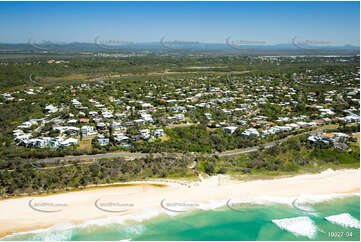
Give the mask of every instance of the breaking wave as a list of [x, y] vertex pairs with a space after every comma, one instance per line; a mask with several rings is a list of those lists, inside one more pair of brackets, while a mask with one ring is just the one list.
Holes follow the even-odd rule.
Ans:
[[317, 231], [317, 227], [315, 226], [313, 222], [310, 218], [305, 216], [291, 218], [272, 220], [273, 224], [274, 223], [280, 228], [284, 230], [286, 230], [292, 233], [297, 236], [304, 236], [310, 238], [308, 239], [312, 239], [315, 235]]
[[326, 220], [332, 223], [340, 225], [344, 227], [356, 228], [359, 229], [360, 227], [360, 221], [350, 215], [351, 214], [345, 213], [340, 214], [331, 216], [325, 217]]

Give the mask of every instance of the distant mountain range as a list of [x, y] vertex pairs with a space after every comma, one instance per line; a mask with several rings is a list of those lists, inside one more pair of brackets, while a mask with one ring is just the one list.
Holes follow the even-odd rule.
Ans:
[[299, 54], [304, 53], [308, 54], [317, 53], [331, 53], [358, 54], [360, 50], [359, 46], [348, 45], [340, 46], [321, 46], [302, 44], [295, 44], [289, 43], [285, 44], [265, 45], [239, 45], [231, 43], [203, 43], [191, 42], [187, 43], [165, 42], [159, 41], [161, 42], [137, 43], [130, 43], [123, 45], [108, 45], [96, 43], [80, 43], [78, 42], [59, 44], [48, 42], [40, 43], [21, 43], [17, 44], [5, 43], [0, 43], [0, 53], [23, 52], [35, 53], [48, 52], [71, 53], [87, 52], [98, 53], [119, 53], [142, 52], [159, 52], [163, 53], [174, 52], [189, 53], [194, 52], [199, 53], [206, 52], [245, 53], [252, 53], [267, 52], [272, 53], [276, 52], [285, 53], [294, 53]]

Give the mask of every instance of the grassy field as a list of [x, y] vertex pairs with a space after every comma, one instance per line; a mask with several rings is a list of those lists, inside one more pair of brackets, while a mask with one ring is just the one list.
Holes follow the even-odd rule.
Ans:
[[352, 136], [357, 139], [357, 143], [360, 144], [360, 133], [359, 132], [357, 133], [353, 133], [353, 135]]
[[48, 77], [41, 79], [41, 82], [47, 83], [50, 82], [50, 83], [62, 81], [68, 81], [81, 80], [85, 80], [91, 78], [93, 78], [93, 76], [91, 76], [88, 74], [77, 74], [75, 73], [73, 74], [61, 77]]
[[84, 139], [80, 141], [79, 144], [78, 150], [85, 150], [89, 151], [92, 150], [92, 139]]

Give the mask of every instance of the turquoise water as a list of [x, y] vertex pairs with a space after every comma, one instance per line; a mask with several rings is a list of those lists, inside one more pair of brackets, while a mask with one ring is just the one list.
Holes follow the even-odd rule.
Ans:
[[[218, 240], [249, 240], [253, 241], [258, 240], [279, 240], [286, 241], [309, 240], [349, 240], [360, 241], [360, 229], [346, 227], [336, 224], [331, 223], [323, 218], [324, 217], [346, 213], [360, 221], [360, 196], [354, 196], [346, 198], [339, 198], [324, 202], [312, 205], [313, 213], [302, 212], [288, 205], [253, 205], [249, 204], [236, 207], [241, 212], [236, 212], [226, 207], [213, 210], [192, 212], [175, 216], [162, 215], [142, 222], [131, 222], [124, 224], [90, 225], [82, 227], [75, 227], [61, 231], [50, 230], [36, 233], [29, 233], [5, 237], [3, 240], [89, 240], [171, 240], [175, 241], [180, 240], [196, 240], [200, 241], [205, 240], [211, 241]], [[279, 228], [272, 220], [276, 219], [295, 218], [301, 216], [306, 217], [313, 221], [313, 225], [316, 230], [315, 234], [310, 238], [306, 236], [296, 235], [294, 232]], [[339, 238], [329, 237], [329, 232], [344, 232]], [[305, 229], [305, 226], [300, 225], [297, 229]]]

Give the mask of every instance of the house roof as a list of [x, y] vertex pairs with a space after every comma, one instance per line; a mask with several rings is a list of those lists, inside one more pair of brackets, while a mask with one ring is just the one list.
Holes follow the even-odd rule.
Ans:
[[82, 122], [89, 122], [89, 119], [85, 118], [80, 118], [79, 121]]
[[335, 135], [332, 133], [324, 133], [321, 135], [328, 137], [332, 137]]

